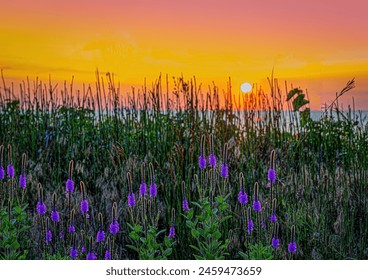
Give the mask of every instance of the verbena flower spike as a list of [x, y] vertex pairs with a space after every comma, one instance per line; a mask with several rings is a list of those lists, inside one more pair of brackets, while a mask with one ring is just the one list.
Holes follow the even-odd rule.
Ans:
[[36, 210], [38, 214], [42, 215], [46, 213], [46, 206], [43, 200], [43, 191], [42, 187], [40, 183], [38, 183], [37, 190], [38, 197], [38, 201], [36, 206]]
[[5, 171], [3, 165], [3, 159], [4, 147], [2, 144], [0, 147], [0, 180], [3, 180], [5, 177]]
[[27, 187], [26, 176], [26, 164], [27, 158], [26, 160], [26, 155], [27, 154], [23, 153], [22, 158], [22, 164], [21, 173], [19, 179], [19, 186], [23, 189], [25, 189]]
[[145, 163], [142, 163], [141, 168], [141, 178], [142, 176], [140, 187], [140, 193], [139, 191], [140, 196], [146, 196], [147, 192], [147, 184], [145, 182]]
[[268, 179], [269, 183], [268, 185], [269, 187], [276, 182], [276, 178], [275, 163], [275, 152], [276, 151], [272, 150], [270, 158], [270, 167], [268, 171]]
[[60, 217], [58, 211], [56, 211], [56, 193], [53, 193], [52, 198], [52, 202], [53, 208], [52, 206], [51, 220], [54, 222], [60, 222]]
[[238, 194], [238, 199], [239, 203], [243, 205], [247, 203], [248, 203], [248, 197], [245, 191], [244, 184], [244, 177], [243, 173], [240, 173], [240, 190]]
[[190, 211], [188, 200], [186, 199], [185, 192], [185, 183], [183, 180], [182, 185], [182, 190], [183, 198], [182, 207], [183, 211]]
[[210, 149], [209, 162], [209, 166], [213, 167], [214, 169], [216, 166], [216, 158], [214, 154], [214, 145], [213, 134], [210, 134]]
[[97, 243], [102, 242], [105, 240], [105, 232], [103, 230], [103, 217], [101, 213], [99, 213], [98, 216], [99, 225], [99, 229], [97, 233], [96, 241]]
[[227, 158], [227, 154], [228, 144], [226, 143], [224, 144], [223, 157], [223, 163], [221, 167], [221, 176], [225, 178], [229, 177], [228, 176], [228, 169]]
[[131, 173], [129, 172], [127, 173], [128, 187], [128, 206], [130, 207], [134, 207], [135, 203], [135, 196], [132, 189], [133, 188], [132, 185], [133, 184], [132, 181]]
[[261, 203], [259, 199], [258, 190], [259, 192], [259, 187], [258, 182], [256, 182], [254, 188], [254, 196], [253, 209], [258, 212], [262, 211], [261, 210]]
[[157, 185], [155, 184], [155, 180], [154, 175], [155, 177], [153, 165], [151, 162], [149, 165], [151, 179], [150, 192], [150, 197], [156, 197], [157, 195]]
[[206, 168], [206, 159], [204, 153], [204, 147], [205, 137], [203, 134], [201, 138], [200, 149], [199, 164], [199, 168], [202, 169]]
[[86, 216], [88, 211], [89, 211], [89, 205], [87, 200], [86, 199], [86, 187], [83, 181], [81, 181], [80, 184], [80, 188], [82, 195], [82, 200], [80, 204], [80, 209], [82, 213], [82, 215]]
[[74, 162], [72, 159], [69, 163], [68, 176], [68, 178], [66, 182], [66, 189], [67, 193], [73, 193], [74, 191], [74, 182], [72, 178], [74, 163]]
[[117, 219], [117, 203], [115, 202], [113, 203], [112, 212], [112, 223], [110, 225], [109, 230], [112, 235], [114, 235], [118, 233], [119, 231], [119, 225]]
[[7, 172], [7, 176], [10, 178], [14, 178], [14, 172], [15, 174], [14, 168], [12, 164], [12, 148], [10, 144], [8, 146], [8, 161]]
[[291, 229], [291, 241], [288, 245], [288, 251], [291, 253], [296, 253], [297, 249], [297, 246], [295, 240], [295, 226], [293, 225]]

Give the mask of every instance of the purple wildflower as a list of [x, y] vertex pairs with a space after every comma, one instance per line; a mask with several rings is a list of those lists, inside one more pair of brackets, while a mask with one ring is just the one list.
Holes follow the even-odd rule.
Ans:
[[51, 220], [54, 222], [59, 222], [60, 220], [59, 213], [54, 209], [53, 208], [51, 215]]
[[0, 166], [0, 180], [4, 179], [5, 177], [5, 171], [3, 166]]
[[12, 164], [9, 164], [7, 167], [7, 174], [9, 178], [14, 178], [14, 172], [15, 174], [14, 169], [14, 168]]
[[64, 233], [62, 232], [59, 233], [59, 238], [62, 239], [64, 238]]
[[70, 251], [69, 251], [71, 259], [75, 260], [74, 259], [78, 256], [78, 250], [75, 248], [70, 248]]
[[66, 182], [66, 191], [72, 193], [74, 192], [74, 182], [73, 180], [69, 178]]
[[106, 250], [105, 255], [105, 260], [111, 260], [111, 252], [108, 250]]
[[186, 197], [183, 201], [182, 205], [183, 211], [190, 211], [189, 205], [187, 200]]
[[199, 158], [199, 165], [200, 169], [202, 169], [206, 168], [206, 159], [202, 154]]
[[252, 220], [250, 219], [247, 224], [247, 228], [248, 227], [247, 229], [249, 236], [251, 233], [254, 229], [254, 224]]
[[209, 157], [209, 165], [214, 168], [216, 167], [216, 157], [212, 154], [210, 154]]
[[113, 235], [118, 233], [119, 231], [119, 225], [117, 221], [116, 220], [114, 221], [110, 224], [110, 233]]
[[263, 220], [261, 223], [261, 227], [262, 229], [266, 228], [266, 224]]
[[74, 233], [75, 231], [75, 226], [72, 224], [71, 224], [68, 229], [69, 234], [70, 233]]
[[89, 252], [87, 255], [86, 260], [96, 260], [97, 259], [96, 255], [92, 252]]
[[130, 207], [134, 207], [135, 203], [135, 197], [134, 193], [130, 193], [129, 195], [128, 193], [128, 206]]
[[275, 213], [272, 213], [270, 217], [270, 221], [274, 223], [277, 222], [277, 217]]
[[19, 180], [19, 184], [22, 189], [25, 189], [26, 187], [26, 176], [23, 174], [21, 174]]
[[86, 213], [87, 211], [88, 213], [89, 208], [88, 201], [85, 199], [81, 202], [80, 207], [82, 214]]
[[238, 199], [239, 203], [243, 205], [247, 203], [248, 203], [248, 197], [245, 191], [243, 190], [241, 190], [238, 194]]
[[259, 200], [255, 200], [253, 203], [253, 209], [258, 212], [262, 211], [261, 210], [261, 202]]
[[222, 163], [221, 170], [221, 176], [225, 178], [229, 177], [228, 176], [228, 165], [224, 163], [223, 165]]
[[105, 233], [101, 228], [97, 233], [96, 242], [103, 242], [105, 239]]
[[147, 191], [147, 187], [146, 183], [142, 182], [140, 185], [140, 196], [145, 196]]
[[273, 237], [272, 240], [271, 244], [272, 242], [272, 246], [275, 250], [280, 244], [280, 240], [276, 237]]
[[173, 239], [171, 238], [175, 238], [175, 229], [173, 225], [170, 227], [168, 238]]
[[275, 183], [276, 179], [276, 171], [272, 168], [271, 167], [268, 171], [268, 180], [274, 183]]
[[38, 213], [38, 214], [42, 215], [46, 213], [46, 207], [45, 203], [42, 202], [41, 204], [41, 201], [38, 201], [37, 204], [36, 209]]
[[270, 188], [271, 187], [271, 183], [269, 181], [267, 184], [267, 188]]
[[288, 251], [291, 253], [295, 253], [297, 249], [297, 247], [296, 242], [293, 241], [289, 243], [288, 247]]
[[153, 182], [150, 186], [150, 196], [152, 197], [156, 197], [157, 195], [157, 185], [154, 183]]
[[47, 230], [46, 233], [46, 244], [50, 244], [48, 243], [51, 242], [52, 238], [52, 234], [50, 230]]
[[82, 246], [81, 248], [81, 252], [84, 253], [86, 251], [85, 246]]

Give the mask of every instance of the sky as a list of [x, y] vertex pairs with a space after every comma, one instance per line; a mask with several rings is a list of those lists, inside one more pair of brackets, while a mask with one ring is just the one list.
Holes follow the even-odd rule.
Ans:
[[73, 75], [76, 83], [95, 83], [95, 70], [114, 73], [117, 80], [128, 88], [132, 85], [142, 85], [145, 79], [153, 82], [161, 74], [171, 77], [183, 76], [188, 79], [194, 76], [205, 88], [213, 82], [221, 88], [226, 89], [226, 82], [231, 76], [233, 93], [239, 95], [241, 83], [246, 82], [260, 86], [268, 91], [267, 77], [271, 77], [272, 71], [282, 84], [286, 81], [296, 87], [308, 90], [312, 109], [320, 109], [322, 104], [333, 100], [335, 93], [341, 90], [348, 81], [355, 77], [357, 87], [342, 100], [348, 104], [354, 99], [357, 109], [368, 109], [368, 16], [368, 2], [359, 0], [341, 1], [321, 0], [297, 1], [285, 0], [273, 1], [217, 0], [154, 1], [142, 0], [121, 0], [89, 1], [73, 0], [56, 1], [34, 0], [2, 0], [0, 12], [0, 66], [7, 81], [39, 78], [70, 81]]

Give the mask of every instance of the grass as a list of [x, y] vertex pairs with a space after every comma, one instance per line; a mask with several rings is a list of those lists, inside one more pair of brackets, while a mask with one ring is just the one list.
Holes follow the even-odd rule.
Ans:
[[[133, 89], [124, 99], [111, 74], [101, 78], [97, 72], [96, 86], [77, 91], [65, 83], [60, 93], [51, 82], [44, 84], [37, 80], [32, 84], [28, 81], [23, 82], [16, 91], [3, 80], [0, 96], [0, 141], [4, 151], [0, 164], [6, 168], [11, 157], [15, 170], [15, 179], [5, 177], [0, 183], [0, 207], [4, 217], [0, 223], [0, 240], [12, 233], [10, 242], [0, 245], [1, 258], [52, 259], [69, 259], [69, 248], [77, 248], [79, 259], [85, 259], [88, 252], [94, 252], [102, 260], [107, 249], [113, 259], [253, 259], [368, 259], [367, 191], [368, 181], [368, 127], [355, 111], [341, 112], [337, 98], [352, 88], [353, 84], [348, 85], [326, 109], [322, 120], [314, 121], [309, 118], [307, 97], [298, 89], [287, 100], [288, 88], [282, 91], [276, 79], [270, 79], [270, 94], [258, 91], [235, 100], [231, 92], [230, 80], [227, 90], [221, 93], [215, 85], [204, 92], [194, 77], [186, 82], [183, 77], [167, 81], [159, 77], [149, 90], [145, 84], [140, 90]], [[274, 165], [278, 177], [269, 189], [267, 175], [270, 166], [272, 150], [275, 156]], [[28, 155], [23, 171], [27, 178], [27, 189], [20, 189], [17, 176], [21, 175], [23, 154]], [[45, 216], [36, 213], [36, 204], [40, 197], [40, 185], [47, 210]], [[80, 185], [85, 186], [84, 197], [89, 203], [88, 218], [79, 211], [83, 197]], [[255, 185], [260, 186], [257, 197], [263, 206], [260, 212], [253, 210], [252, 205], [255, 198]], [[65, 183], [70, 176], [75, 183], [75, 190], [66, 197]], [[243, 189], [247, 193], [249, 202], [243, 205], [238, 202], [238, 193]], [[217, 168], [208, 167], [208, 156], [211, 151], [217, 158]], [[115, 219], [119, 224], [119, 233], [109, 234], [109, 225]], [[60, 222], [51, 222], [50, 216], [53, 205], [60, 215]], [[146, 182], [148, 195], [140, 198], [139, 193], [141, 181]], [[202, 153], [207, 159], [207, 167], [201, 170], [197, 162]], [[288, 245], [294, 238], [297, 245], [297, 253], [288, 253]], [[228, 166], [229, 174], [227, 178], [221, 177], [221, 166], [225, 162]], [[277, 250], [271, 247], [271, 239], [277, 235], [281, 243]], [[96, 243], [96, 233], [104, 229], [106, 240]], [[149, 190], [151, 184], [157, 184], [157, 197], [150, 197]], [[134, 207], [129, 207], [127, 200], [132, 191], [135, 195]], [[52, 231], [52, 239], [47, 245], [45, 240], [46, 228]], [[181, 206], [184, 198], [188, 199], [190, 211], [184, 211]], [[277, 213], [277, 232], [275, 223], [269, 222], [272, 211]], [[175, 227], [175, 238], [168, 238], [171, 226]], [[248, 221], [253, 220], [254, 228], [248, 235]], [[71, 223], [75, 225], [75, 233], [67, 232]], [[67, 169], [73, 160], [72, 173]], [[291, 231], [295, 225], [295, 237]]]

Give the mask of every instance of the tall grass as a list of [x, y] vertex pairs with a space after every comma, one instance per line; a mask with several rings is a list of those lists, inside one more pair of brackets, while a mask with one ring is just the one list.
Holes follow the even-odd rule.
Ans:
[[[194, 248], [200, 238], [197, 234], [218, 220], [224, 219], [216, 228], [216, 233], [209, 231], [210, 240], [226, 245], [224, 257], [231, 259], [246, 257], [251, 258], [265, 246], [272, 258], [327, 259], [368, 259], [367, 191], [368, 181], [368, 127], [354, 112], [343, 113], [335, 101], [326, 111], [322, 120], [302, 123], [299, 111], [293, 111], [292, 102], [286, 102], [287, 84], [283, 91], [276, 79], [270, 78], [270, 94], [261, 90], [236, 98], [232, 96], [230, 79], [227, 88], [223, 93], [214, 85], [205, 90], [194, 79], [159, 77], [149, 89], [147, 85], [123, 95], [111, 74], [101, 77], [97, 71], [95, 87], [84, 86], [82, 90], [75, 90], [72, 82], [61, 87], [48, 83], [24, 81], [15, 91], [15, 85], [7, 85], [4, 77], [0, 93], [0, 144], [13, 146], [13, 162], [17, 175], [21, 169], [21, 158], [23, 153], [27, 154], [27, 189], [23, 192], [24, 200], [21, 205], [28, 204], [27, 215], [32, 222], [31, 229], [24, 235], [31, 238], [33, 245], [29, 247], [28, 258], [62, 257], [68, 255], [70, 241], [82, 245], [95, 244], [95, 233], [99, 230], [98, 212], [104, 217], [106, 232], [111, 221], [113, 202], [117, 203], [120, 232], [104, 245], [113, 249], [113, 258], [123, 259], [140, 258], [140, 253], [131, 249], [140, 245], [136, 235], [157, 234], [155, 241], [163, 251], [157, 255], [178, 259], [194, 258], [199, 252]], [[54, 237], [51, 249], [47, 249], [41, 233], [46, 223], [35, 211], [38, 183], [43, 185], [44, 200], [50, 210], [53, 193], [57, 194], [56, 208], [60, 211], [61, 223], [57, 226], [50, 224], [57, 236], [61, 231], [66, 237], [62, 240]], [[80, 181], [84, 182], [90, 207], [90, 217], [88, 221], [78, 213], [81, 194], [78, 189], [71, 197], [66, 198], [65, 183], [68, 178], [68, 165], [74, 159], [73, 179], [78, 186]], [[252, 205], [254, 194], [253, 186], [258, 183], [262, 212], [250, 212], [255, 228], [252, 234], [247, 234], [248, 208], [237, 201], [242, 172], [244, 188]], [[217, 168], [200, 169], [198, 165], [202, 136], [204, 136], [204, 155], [210, 154], [210, 133], [213, 137], [213, 151], [218, 161]], [[274, 251], [270, 246], [275, 228], [269, 219], [273, 197], [277, 202], [277, 212], [281, 247]], [[158, 197], [154, 198], [147, 196], [139, 197], [139, 185], [142, 181], [141, 164], [146, 166], [145, 178], [148, 188], [152, 180], [157, 184]], [[6, 208], [10, 193], [4, 190], [13, 188], [15, 195], [20, 192], [16, 181], [0, 180], [1, 207]], [[276, 181], [271, 188], [267, 187], [267, 172], [270, 166], [270, 153], [275, 150]], [[71, 209], [75, 209], [75, 223], [80, 225], [77, 240], [67, 235]], [[296, 254], [288, 254], [287, 245], [291, 239], [290, 230], [294, 224], [298, 249]], [[134, 207], [127, 206], [129, 172], [137, 202]], [[228, 178], [221, 178], [219, 169], [224, 161], [223, 155], [225, 145], [227, 149]], [[175, 243], [163, 239], [163, 231], [167, 237], [171, 223], [175, 224]], [[181, 208], [184, 197], [189, 201], [191, 211], [185, 214]], [[155, 175], [149, 175], [148, 168], [151, 162]], [[5, 152], [3, 162], [5, 166], [8, 159]], [[153, 252], [140, 252], [146, 257]], [[223, 257], [214, 253], [208, 257]], [[98, 250], [101, 259], [101, 244]]]

